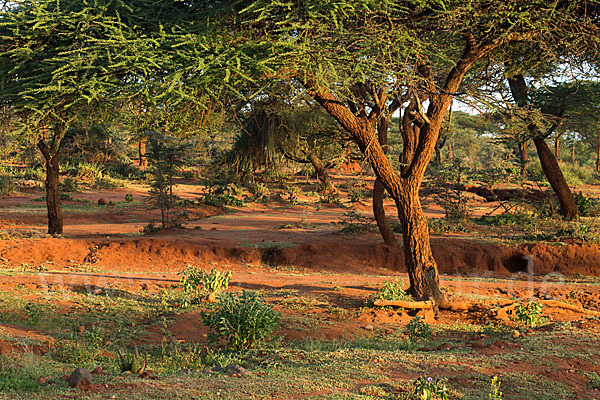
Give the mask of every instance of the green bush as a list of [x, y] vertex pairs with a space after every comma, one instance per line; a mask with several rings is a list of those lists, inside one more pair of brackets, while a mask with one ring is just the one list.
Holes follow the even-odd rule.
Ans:
[[409, 322], [406, 328], [407, 333], [410, 339], [414, 341], [420, 339], [425, 339], [429, 338], [432, 334], [432, 330], [430, 326], [420, 318], [421, 317], [416, 316]]
[[99, 175], [101, 176], [97, 176], [94, 180], [94, 186], [95, 188], [106, 189], [113, 189], [124, 186], [122, 184], [113, 178], [108, 175]]
[[272, 335], [274, 330], [279, 323], [280, 317], [279, 313], [275, 311], [261, 298], [254, 293], [244, 290], [241, 294], [226, 293], [220, 296], [215, 304], [209, 310], [201, 312], [201, 320], [209, 329], [209, 342], [214, 343], [224, 339], [231, 350], [239, 350], [251, 348], [265, 341]]
[[393, 301], [396, 300], [403, 300], [408, 301], [412, 300], [411, 296], [403, 288], [404, 284], [401, 280], [397, 279], [391, 281], [386, 281], [382, 287], [373, 295], [369, 298], [369, 302], [372, 303], [376, 300], [380, 299]]
[[22, 175], [23, 179], [30, 180], [42, 181], [45, 177], [45, 173], [43, 169], [41, 168], [28, 167], [23, 170]]
[[78, 182], [73, 178], [71, 177], [67, 177], [63, 179], [63, 181], [59, 183], [59, 188], [61, 191], [70, 192], [76, 192], [80, 190]]
[[479, 222], [487, 225], [496, 226], [523, 226], [529, 224], [531, 221], [531, 216], [524, 213], [513, 212], [507, 212], [498, 215], [490, 216], [483, 216], [479, 218]]
[[574, 197], [580, 216], [585, 216], [595, 217], [600, 215], [600, 200], [590, 197], [586, 195], [581, 192], [577, 192]]
[[0, 196], [4, 196], [12, 194], [16, 191], [16, 184], [14, 180], [13, 176], [6, 174], [0, 174]]

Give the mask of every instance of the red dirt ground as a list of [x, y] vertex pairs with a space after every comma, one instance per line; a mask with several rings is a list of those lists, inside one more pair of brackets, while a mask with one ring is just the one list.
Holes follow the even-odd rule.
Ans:
[[[111, 288], [155, 292], [179, 282], [177, 274], [187, 263], [210, 269], [213, 265], [233, 271], [232, 289], [269, 289], [269, 302], [296, 324], [280, 332], [285, 339], [314, 338], [346, 338], [375, 329], [387, 330], [390, 326], [407, 323], [408, 314], [357, 307], [391, 276], [399, 276], [408, 286], [402, 251], [384, 245], [377, 233], [341, 234], [339, 224], [346, 210], [336, 205], [293, 205], [282, 203], [233, 208], [227, 215], [215, 207], [199, 206], [191, 208], [191, 216], [184, 229], [175, 229], [142, 236], [138, 231], [150, 222], [158, 220], [158, 212], [141, 203], [126, 206], [122, 203], [125, 193], [133, 193], [136, 200], [146, 198], [145, 189], [136, 187], [99, 193], [92, 192], [72, 194], [74, 198], [89, 202], [65, 202], [74, 209], [65, 211], [65, 235], [59, 238], [45, 237], [45, 211], [42, 203], [34, 201], [42, 192], [0, 199], [0, 262], [0, 266], [13, 270], [20, 267], [25, 273], [0, 274], [0, 290], [20, 286], [40, 291], [40, 297], [47, 291], [76, 290], [107, 290]], [[441, 283], [452, 299], [475, 301], [493, 297], [507, 299], [533, 296], [564, 301], [568, 298], [589, 309], [600, 310], [600, 286], [587, 284], [594, 278], [582, 278], [576, 283], [563, 283], [563, 277], [600, 276], [600, 250], [596, 245], [582, 244], [550, 245], [541, 243], [506, 246], [475, 238], [448, 235], [432, 237], [431, 243], [441, 274]], [[430, 323], [479, 322], [500, 318], [492, 309], [502, 303], [482, 301], [482, 308], [474, 312], [442, 311], [436, 320], [429, 314], [421, 315]], [[170, 328], [173, 340], [205, 342], [206, 330], [195, 312], [178, 316]], [[555, 321], [573, 321], [581, 319], [582, 314], [557, 308], [549, 308], [544, 311]], [[474, 341], [473, 346], [483, 352], [498, 354], [511, 350], [511, 344], [499, 343], [485, 346]], [[301, 317], [309, 313], [326, 322], [316, 329], [302, 326]], [[183, 198], [195, 199], [201, 193], [196, 186], [182, 186], [179, 192]], [[279, 292], [307, 298], [307, 304], [285, 305], [286, 295]], [[158, 343], [162, 338], [159, 326], [140, 340]], [[490, 205], [474, 197], [477, 216], [490, 211]], [[441, 217], [441, 209], [425, 201], [428, 217]], [[550, 377], [576, 388], [585, 384], [564, 376]], [[524, 256], [532, 257], [534, 277], [526, 274], [527, 262]], [[11, 332], [50, 342], [35, 332]], [[97, 206], [99, 197], [118, 203], [114, 206]], [[370, 207], [367, 201], [354, 208], [368, 215]], [[0, 353], [16, 350], [0, 340]], [[512, 366], [522, 371], [538, 367], [532, 365]], [[600, 329], [599, 321], [590, 321], [588, 328]], [[394, 215], [393, 204], [387, 205], [388, 215]], [[13, 330], [18, 328], [2, 325], [0, 329]], [[341, 314], [330, 309], [338, 305]], [[348, 315], [342, 310], [354, 309]]]

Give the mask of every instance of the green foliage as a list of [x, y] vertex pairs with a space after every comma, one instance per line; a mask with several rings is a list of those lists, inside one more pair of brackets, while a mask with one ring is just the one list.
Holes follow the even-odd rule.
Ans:
[[575, 202], [578, 208], [579, 215], [585, 217], [596, 217], [600, 215], [600, 200], [595, 198], [590, 197], [582, 193], [583, 192], [579, 192], [574, 195]]
[[106, 174], [104, 174], [104, 175], [96, 177], [94, 180], [93, 184], [94, 188], [103, 189], [113, 189], [124, 186], [123, 185], [123, 184]]
[[43, 169], [38, 167], [39, 168], [33, 167], [27, 167], [22, 171], [22, 175], [23, 179], [30, 180], [40, 181], [44, 180], [45, 176], [45, 173]]
[[72, 334], [67, 338], [62, 339], [57, 342], [51, 353], [52, 357], [59, 362], [80, 366], [92, 367], [95, 363], [105, 361], [104, 348], [105, 341], [104, 338], [104, 329], [96, 326], [90, 326], [83, 331], [76, 334]]
[[430, 377], [426, 378], [422, 377], [416, 380], [413, 384], [414, 386], [411, 399], [418, 400], [448, 400], [450, 392], [448, 388], [448, 384], [445, 378], [436, 379], [436, 380]]
[[241, 350], [253, 347], [263, 342], [271, 336], [274, 330], [279, 323], [279, 313], [273, 310], [271, 306], [267, 305], [264, 300], [252, 292], [244, 291], [240, 294], [225, 293], [218, 297], [218, 301], [207, 311], [200, 312], [203, 323], [209, 328], [209, 339], [213, 344], [222, 339], [227, 342], [227, 347], [233, 350]]
[[534, 301], [530, 301], [525, 304], [519, 303], [515, 309], [515, 315], [518, 321], [530, 327], [535, 327], [539, 325], [544, 319], [543, 314], [543, 306], [538, 302]]
[[420, 339], [426, 339], [430, 337], [433, 333], [431, 327], [419, 317], [416, 316], [407, 324], [406, 331], [409, 337], [413, 341]]
[[589, 372], [591, 373], [586, 373], [586, 375], [590, 380], [589, 384], [590, 388], [595, 389], [596, 389], [600, 388], [600, 376], [595, 372]]
[[59, 189], [62, 191], [69, 192], [77, 192], [80, 190], [78, 182], [73, 178], [71, 177], [67, 177], [62, 180], [59, 185]]
[[430, 232], [434, 234], [441, 234], [453, 232], [467, 232], [466, 222], [462, 221], [453, 221], [442, 218], [428, 219], [428, 224]]
[[245, 206], [245, 202], [239, 199], [231, 194], [223, 194], [215, 195], [206, 193], [204, 199], [204, 203], [212, 206], [217, 207], [230, 206], [241, 207]]
[[403, 287], [403, 283], [400, 279], [396, 279], [392, 281], [386, 281], [380, 289], [368, 299], [371, 304], [372, 302], [379, 299], [388, 300], [399, 300], [408, 301], [412, 300], [412, 298]]
[[0, 196], [5, 196], [10, 195], [16, 192], [16, 184], [12, 175], [8, 174], [0, 174]]
[[425, 192], [433, 196], [434, 201], [443, 208], [447, 221], [468, 222], [471, 212], [468, 204], [468, 200], [463, 190], [463, 186], [466, 179], [471, 171], [461, 160], [454, 158], [451, 164], [443, 164], [431, 169], [430, 174], [430, 178], [424, 184]]
[[141, 357], [136, 346], [133, 352], [126, 351], [124, 354], [118, 351], [118, 365], [121, 372], [131, 371], [134, 374], [140, 374], [144, 372], [146, 368], [147, 364], [147, 354], [144, 355], [144, 358]]
[[21, 355], [0, 355], [0, 393], [5, 391], [32, 392], [38, 391], [42, 388], [37, 379], [48, 373], [47, 368], [43, 366], [43, 360], [31, 353]]
[[187, 142], [178, 140], [171, 136], [158, 132], [154, 132], [149, 138], [149, 150], [147, 155], [150, 166], [149, 172], [151, 189], [150, 194], [157, 208], [161, 209], [161, 222], [163, 228], [177, 226], [179, 222], [174, 218], [177, 214], [173, 213], [177, 198], [174, 193], [173, 189], [175, 176], [181, 166], [185, 165], [186, 161], [185, 156], [190, 146]]
[[129, 193], [125, 194], [125, 202], [130, 203], [134, 201], [134, 197], [133, 194]]
[[23, 307], [23, 312], [28, 319], [30, 321], [34, 324], [38, 324], [40, 320], [44, 315], [44, 307], [37, 303], [29, 302]]
[[186, 269], [179, 273], [181, 276], [181, 283], [185, 293], [189, 293], [196, 298], [203, 294], [217, 294], [223, 291], [227, 290], [232, 273], [231, 271], [221, 272], [214, 268], [208, 273], [194, 266], [187, 266]]
[[524, 213], [514, 212], [506, 212], [501, 214], [491, 216], [487, 215], [480, 218], [479, 217], [479, 221], [484, 224], [494, 226], [524, 226], [530, 223], [532, 218], [530, 215]]
[[502, 396], [503, 394], [500, 390], [500, 382], [497, 376], [493, 376], [490, 386], [490, 390], [489, 397], [490, 400], [502, 400]]

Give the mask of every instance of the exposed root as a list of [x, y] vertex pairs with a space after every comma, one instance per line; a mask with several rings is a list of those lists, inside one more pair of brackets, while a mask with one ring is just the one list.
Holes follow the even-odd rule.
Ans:
[[401, 307], [407, 309], [432, 309], [434, 306], [434, 302], [430, 300], [424, 301], [415, 301], [389, 300], [380, 299], [376, 300], [372, 303], [376, 306], [392, 306]]

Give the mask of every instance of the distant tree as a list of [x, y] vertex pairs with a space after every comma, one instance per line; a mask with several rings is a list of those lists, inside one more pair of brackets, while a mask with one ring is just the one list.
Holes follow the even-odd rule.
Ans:
[[150, 178], [150, 194], [154, 201], [156, 206], [161, 212], [161, 223], [163, 228], [171, 227], [175, 225], [176, 221], [173, 216], [172, 211], [177, 202], [177, 197], [173, 191], [174, 181], [174, 177], [182, 166], [186, 165], [186, 156], [191, 146], [189, 143], [168, 135], [163, 132], [152, 131], [148, 133], [149, 147], [148, 155]]
[[136, 74], [141, 77], [149, 64], [151, 44], [122, 21], [129, 9], [124, 4], [110, 1], [85, 2], [72, 0], [27, 0], [13, 2], [0, 15], [0, 101], [4, 106], [4, 118], [28, 140], [36, 143], [44, 158], [46, 169], [46, 202], [48, 214], [48, 234], [59, 234], [63, 233], [63, 219], [58, 187], [59, 175], [59, 163], [63, 149], [63, 139], [71, 124], [85, 113], [94, 112], [102, 103], [124, 95], [124, 89]]

